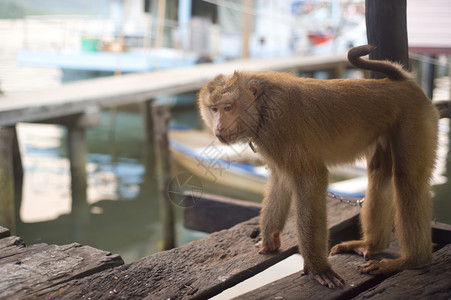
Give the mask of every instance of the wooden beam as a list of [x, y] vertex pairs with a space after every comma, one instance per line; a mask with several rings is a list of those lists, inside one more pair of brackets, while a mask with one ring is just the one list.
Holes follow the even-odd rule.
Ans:
[[141, 103], [140, 109], [143, 127], [144, 140], [148, 143], [153, 143], [154, 141], [154, 137], [153, 139], [154, 133], [154, 127], [152, 115], [152, 105], [154, 101], [153, 99], [149, 100]]
[[170, 110], [169, 106], [166, 106], [154, 104], [152, 108], [152, 115], [154, 123], [154, 133], [156, 165], [158, 192], [162, 221], [163, 239], [163, 249], [168, 250], [175, 247], [175, 221], [173, 205], [169, 198], [168, 192], [171, 170], [169, 145], [167, 133], [168, 124], [170, 116]]
[[87, 175], [86, 171], [87, 157], [87, 146], [85, 132], [85, 128], [76, 126], [68, 126], [68, 157], [70, 162], [71, 184], [72, 206], [72, 211], [76, 216], [82, 215], [87, 212]]
[[14, 232], [16, 227], [15, 212], [14, 180], [13, 151], [13, 146], [14, 130], [11, 126], [6, 128], [0, 128], [0, 225], [7, 227]]
[[23, 180], [24, 174], [21, 154], [18, 137], [16, 126], [12, 126], [13, 135], [12, 148], [13, 162], [14, 184], [15, 208], [15, 220], [20, 220], [20, 212], [22, 200], [23, 184]]
[[190, 229], [210, 233], [230, 228], [237, 224], [250, 219], [259, 215], [261, 208], [261, 204], [238, 200], [220, 196], [207, 194], [202, 194], [202, 198], [198, 200], [189, 199], [193, 196], [187, 195], [185, 201], [188, 203], [196, 203], [195, 206], [184, 207], [184, 227]]

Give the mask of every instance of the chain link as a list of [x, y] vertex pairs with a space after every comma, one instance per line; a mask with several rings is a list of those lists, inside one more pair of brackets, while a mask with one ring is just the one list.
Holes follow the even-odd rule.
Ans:
[[336, 199], [343, 203], [347, 204], [351, 206], [359, 206], [361, 207], [365, 200], [365, 198], [363, 198], [355, 200], [349, 199], [335, 194], [331, 192], [327, 192], [329, 197]]

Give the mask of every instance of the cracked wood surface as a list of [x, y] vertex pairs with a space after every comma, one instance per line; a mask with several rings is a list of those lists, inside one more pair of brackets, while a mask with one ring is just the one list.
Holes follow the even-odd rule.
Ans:
[[108, 252], [87, 246], [83, 246], [76, 243], [62, 246], [42, 244], [44, 243], [27, 246], [20, 237], [13, 236], [9, 236], [9, 231], [0, 226], [0, 299], [27, 299], [34, 298], [44, 289], [95, 273], [124, 263], [122, 259], [119, 255], [114, 255]]

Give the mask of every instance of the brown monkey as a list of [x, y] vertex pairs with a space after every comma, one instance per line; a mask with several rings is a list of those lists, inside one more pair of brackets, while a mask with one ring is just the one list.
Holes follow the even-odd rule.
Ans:
[[361, 46], [350, 50], [347, 57], [356, 67], [385, 73], [388, 77], [380, 80], [366, 79], [347, 79], [323, 80], [299, 78], [289, 74], [274, 72], [236, 72], [230, 76], [219, 75], [211, 81], [200, 91], [198, 99], [201, 115], [220, 141], [227, 144], [238, 142], [250, 142], [265, 159], [270, 171], [261, 217], [262, 240], [260, 254], [276, 251], [280, 246], [280, 236], [292, 201], [296, 210], [299, 247], [305, 262], [304, 272], [312, 275], [321, 284], [331, 288], [343, 286], [344, 280], [332, 270], [328, 260], [328, 232], [326, 224], [326, 191], [328, 183], [328, 166], [351, 162], [366, 155], [369, 182], [361, 217], [363, 240], [343, 243], [332, 248], [331, 255], [342, 252], [354, 251], [366, 258], [385, 249], [389, 243], [392, 231], [394, 217], [397, 236], [402, 245], [401, 257], [393, 260], [371, 261], [359, 267], [362, 273], [377, 274], [424, 266], [430, 261], [432, 251], [430, 222], [432, 213], [429, 180], [434, 166], [437, 137], [438, 113], [421, 89], [401, 66], [387, 61], [370, 61], [359, 58], [371, 52], [372, 46]]

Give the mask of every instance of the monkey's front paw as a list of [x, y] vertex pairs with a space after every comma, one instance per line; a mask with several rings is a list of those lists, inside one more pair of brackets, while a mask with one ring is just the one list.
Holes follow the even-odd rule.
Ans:
[[[331, 269], [330, 269], [326, 271], [318, 274], [312, 274], [312, 275], [316, 281], [322, 285], [332, 289], [337, 288], [343, 288], [345, 283], [344, 279], [343, 279], [336, 273]], [[309, 274], [308, 273], [305, 269], [304, 272], [305, 274]]]
[[363, 256], [367, 261], [370, 257], [370, 252], [368, 246], [362, 241], [348, 241], [350, 242], [346, 242], [333, 246], [330, 252], [330, 256], [332, 256], [336, 254], [343, 253], [354, 252], [361, 256]]
[[280, 235], [279, 233], [275, 233], [268, 239], [264, 239], [258, 243], [257, 242], [256, 247], [260, 248], [259, 253], [262, 254], [266, 254], [275, 252], [279, 249], [281, 245], [280, 239]]

